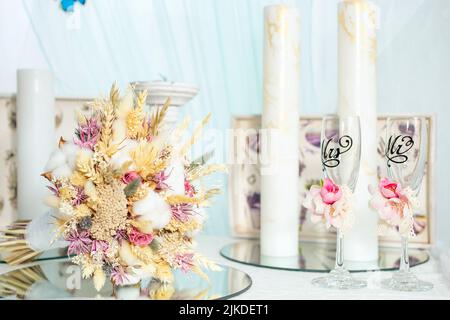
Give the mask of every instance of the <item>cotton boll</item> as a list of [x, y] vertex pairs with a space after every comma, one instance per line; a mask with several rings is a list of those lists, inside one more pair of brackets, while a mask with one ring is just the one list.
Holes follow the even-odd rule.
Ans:
[[64, 165], [66, 161], [66, 156], [63, 151], [59, 150], [61, 149], [55, 149], [50, 156], [49, 160], [48, 160], [44, 170], [47, 171], [51, 171], [55, 169], [60, 166]]
[[138, 201], [133, 204], [133, 210], [134, 214], [139, 215], [138, 220], [148, 221], [152, 224], [154, 228], [158, 229], [162, 228], [168, 224], [171, 218], [171, 210], [170, 206], [166, 203], [164, 199], [155, 192], [150, 190], [145, 198]]
[[77, 155], [78, 157], [79, 152], [83, 152], [87, 155], [92, 155], [93, 152], [89, 149], [81, 148], [78, 146], [74, 144], [70, 143], [65, 143], [63, 147], [62, 146], [62, 151], [66, 154], [67, 162], [68, 166], [73, 170], [75, 169], [76, 165]]
[[72, 171], [73, 171], [67, 164], [63, 164], [52, 171], [52, 176], [58, 179], [67, 178], [68, 178], [72, 175]]

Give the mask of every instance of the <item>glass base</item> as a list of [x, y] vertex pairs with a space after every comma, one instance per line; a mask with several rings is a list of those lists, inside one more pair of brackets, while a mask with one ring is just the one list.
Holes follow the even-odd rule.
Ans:
[[399, 291], [406, 291], [410, 292], [427, 291], [433, 289], [433, 284], [419, 280], [412, 272], [408, 271], [407, 272], [399, 271], [393, 274], [392, 278], [382, 280], [381, 283], [382, 288], [387, 289]]
[[340, 289], [354, 289], [363, 288], [367, 286], [366, 281], [356, 279], [352, 276], [348, 270], [344, 269], [335, 269], [326, 275], [326, 276], [313, 279], [312, 284], [323, 288]]

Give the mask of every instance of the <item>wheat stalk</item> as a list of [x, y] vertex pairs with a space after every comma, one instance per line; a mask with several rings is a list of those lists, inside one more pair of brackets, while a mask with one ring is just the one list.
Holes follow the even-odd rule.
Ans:
[[192, 181], [205, 176], [210, 175], [216, 172], [221, 172], [219, 171], [225, 172], [226, 170], [226, 166], [222, 164], [213, 164], [201, 167], [197, 167], [191, 170], [187, 175], [187, 180]]
[[151, 136], [155, 136], [159, 133], [160, 127], [161, 126], [169, 107], [171, 102], [171, 98], [169, 96], [162, 107], [158, 107], [153, 113], [151, 117], [150, 126], [151, 124], [150, 130]]
[[180, 151], [180, 156], [185, 156], [191, 147], [200, 137], [202, 133], [203, 128], [209, 121], [211, 116], [210, 112], [201, 122], [196, 128], [193, 133], [191, 137], [183, 146]]
[[120, 95], [118, 87], [116, 82], [114, 82], [110, 90], [110, 98], [111, 104], [112, 104], [114, 108], [116, 108], [120, 100]]
[[101, 115], [101, 120], [102, 126], [98, 143], [99, 150], [106, 155], [110, 154], [108, 150], [111, 144], [113, 133], [113, 126], [116, 116], [114, 106], [111, 101], [104, 101], [102, 110]]

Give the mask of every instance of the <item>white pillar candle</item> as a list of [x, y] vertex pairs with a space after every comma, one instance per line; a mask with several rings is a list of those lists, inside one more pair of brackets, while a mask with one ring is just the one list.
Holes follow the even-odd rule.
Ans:
[[376, 66], [377, 44], [376, 34], [377, 14], [375, 7], [371, 2], [364, 0], [346, 0], [338, 4], [338, 61], [339, 83], [339, 102], [338, 113], [342, 116], [359, 115], [361, 123], [361, 140], [362, 146], [360, 171], [355, 193], [355, 204], [354, 208], [356, 217], [354, 226], [344, 237], [344, 255], [346, 260], [361, 261], [372, 261], [378, 259], [377, 216], [375, 212], [370, 209], [368, 203], [369, 199], [368, 184], [376, 184], [377, 174], [377, 134], [376, 123], [377, 119], [376, 94]]
[[261, 233], [260, 237], [261, 245], [261, 255], [266, 256], [288, 257], [298, 255], [299, 213], [299, 102], [300, 76], [300, 14], [297, 8], [284, 5], [273, 5], [265, 8], [264, 13], [264, 81], [263, 85], [264, 95], [264, 104], [262, 116], [261, 147]]
[[48, 209], [42, 201], [47, 192], [45, 179], [40, 176], [44, 171], [44, 167], [53, 149], [56, 142], [55, 131], [55, 103], [53, 83], [53, 77], [50, 71], [45, 70], [25, 69], [17, 71], [17, 171], [18, 203], [18, 219], [32, 219], [45, 213]]

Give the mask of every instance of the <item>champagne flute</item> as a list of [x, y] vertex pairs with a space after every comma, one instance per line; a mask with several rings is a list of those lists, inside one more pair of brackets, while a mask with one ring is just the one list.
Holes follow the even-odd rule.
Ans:
[[[331, 180], [341, 188], [344, 185], [348, 187], [353, 194], [355, 189], [359, 173], [361, 153], [361, 145], [360, 122], [359, 117], [355, 116], [342, 117], [336, 116], [325, 116], [322, 121], [321, 144], [321, 150], [322, 170], [325, 177]], [[326, 288], [347, 289], [364, 288], [367, 284], [365, 281], [354, 278], [344, 266], [343, 240], [344, 236], [341, 228], [337, 228], [337, 238], [335, 268], [326, 276], [313, 279], [312, 284]]]
[[[404, 191], [408, 187], [416, 197], [419, 193], [425, 170], [428, 146], [428, 129], [425, 117], [391, 117], [387, 119], [386, 128], [386, 140], [387, 142], [385, 155], [386, 159], [388, 177], [395, 182], [399, 183]], [[403, 291], [424, 291], [432, 289], [433, 284], [419, 280], [410, 270], [408, 250], [408, 239], [409, 235], [401, 234], [401, 259], [399, 271], [395, 272], [391, 278], [383, 280], [381, 284], [385, 288]]]

